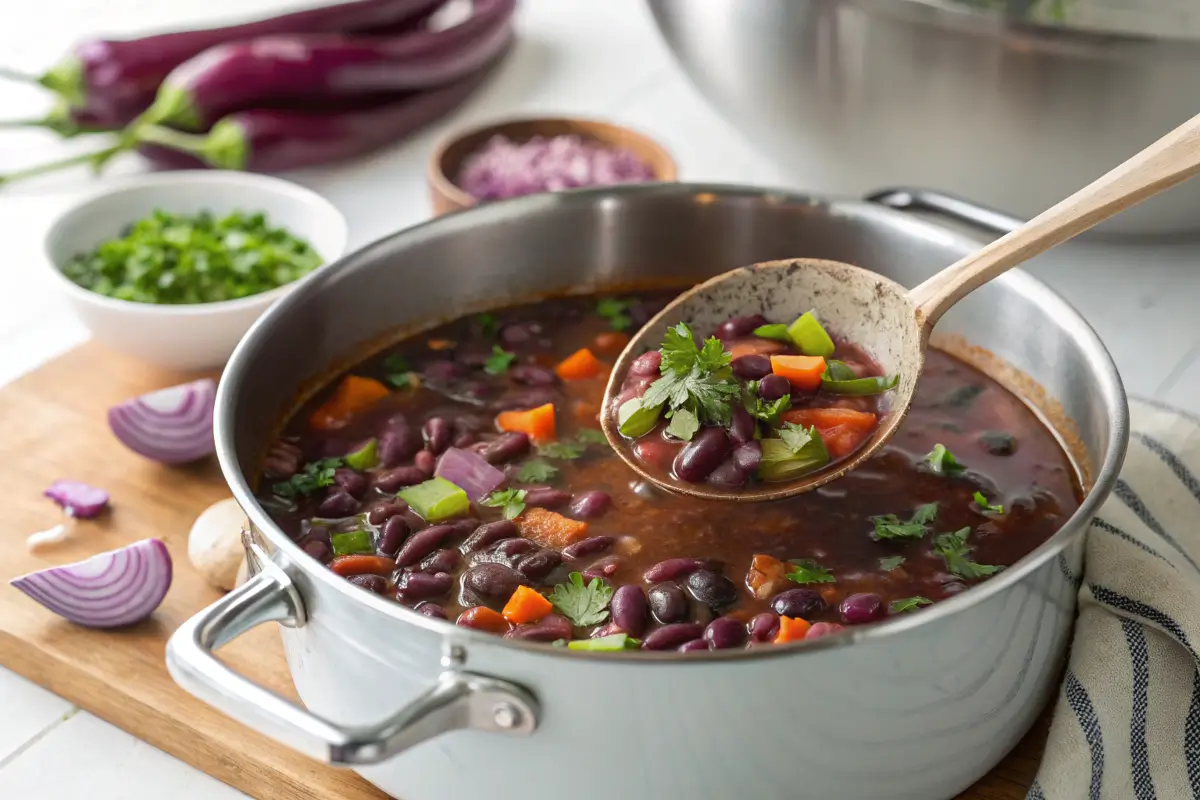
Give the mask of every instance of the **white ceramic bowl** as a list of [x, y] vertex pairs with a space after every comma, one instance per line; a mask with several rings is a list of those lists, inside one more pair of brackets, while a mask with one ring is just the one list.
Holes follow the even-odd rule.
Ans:
[[348, 236], [347, 221], [334, 205], [314, 192], [278, 178], [241, 172], [199, 170], [161, 173], [124, 180], [81, 201], [65, 212], [48, 230], [43, 247], [53, 274], [76, 314], [99, 343], [159, 366], [180, 370], [212, 369], [223, 365], [246, 330], [273, 303], [298, 284], [300, 280], [249, 298], [205, 304], [161, 305], [113, 299], [82, 288], [63, 275], [60, 268], [74, 256], [91, 250], [104, 241], [119, 236], [125, 227], [158, 209], [175, 213], [194, 214], [206, 210], [220, 216], [237, 210], [266, 213], [269, 223], [308, 241], [323, 260], [322, 268], [344, 255]]

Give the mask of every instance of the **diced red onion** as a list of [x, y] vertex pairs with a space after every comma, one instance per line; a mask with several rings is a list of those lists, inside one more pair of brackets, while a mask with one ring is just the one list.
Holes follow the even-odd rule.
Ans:
[[545, 191], [653, 180], [655, 176], [652, 168], [629, 150], [604, 145], [573, 135], [560, 135], [548, 139], [540, 136], [518, 144], [501, 135], [493, 137], [479, 150], [466, 159], [457, 181], [461, 188], [478, 200], [495, 200]]
[[99, 515], [109, 504], [109, 495], [105, 490], [77, 481], [60, 479], [55, 481], [42, 493], [57, 502], [69, 515], [79, 518], [91, 518]]
[[490, 464], [476, 452], [459, 448], [448, 448], [438, 460], [435, 475], [453, 483], [463, 489], [471, 501], [478, 502], [503, 483], [505, 476], [504, 472]]
[[216, 384], [212, 379], [203, 379], [150, 393], [124, 402], [110, 409], [108, 413], [109, 424], [115, 436], [131, 450], [147, 458], [166, 464], [184, 464], [204, 457], [214, 452], [213, 424]]
[[95, 628], [108, 628], [128, 625], [148, 617], [162, 602], [172, 582], [172, 563], [168, 550], [161, 540], [151, 538], [71, 564], [41, 570], [11, 579], [11, 584], [51, 611], [77, 624]]

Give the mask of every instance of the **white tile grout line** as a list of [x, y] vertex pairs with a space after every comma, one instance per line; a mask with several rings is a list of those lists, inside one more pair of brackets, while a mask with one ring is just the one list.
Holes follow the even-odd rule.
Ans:
[[72, 706], [69, 710], [51, 722], [6, 756], [0, 759], [0, 771], [7, 766], [64, 723], [71, 719], [83, 709], [77, 706]]
[[1200, 362], [1200, 341], [1197, 341], [1184, 355], [1176, 365], [1167, 375], [1157, 388], [1154, 394], [1155, 398], [1163, 398], [1174, 386], [1182, 376], [1194, 363]]

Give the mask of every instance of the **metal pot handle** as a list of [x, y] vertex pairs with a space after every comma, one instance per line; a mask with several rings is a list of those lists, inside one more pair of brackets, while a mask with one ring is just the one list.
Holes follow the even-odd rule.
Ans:
[[530, 736], [538, 725], [538, 702], [527, 690], [506, 681], [457, 669], [463, 654], [454, 646], [442, 660], [443, 669], [435, 684], [387, 720], [368, 726], [342, 726], [324, 719], [243, 677], [214, 657], [212, 652], [255, 626], [271, 621], [297, 626], [305, 624], [305, 609], [295, 586], [284, 570], [259, 551], [257, 557], [259, 572], [247, 582], [183, 623], [167, 642], [165, 659], [169, 673], [182, 688], [229, 716], [317, 760], [347, 766], [379, 763], [427, 739], [452, 731], [469, 729], [519, 736]]
[[952, 195], [929, 190], [899, 187], [879, 191], [864, 197], [866, 201], [905, 211], [920, 211], [938, 214], [993, 234], [1006, 234], [1020, 227], [1025, 221]]

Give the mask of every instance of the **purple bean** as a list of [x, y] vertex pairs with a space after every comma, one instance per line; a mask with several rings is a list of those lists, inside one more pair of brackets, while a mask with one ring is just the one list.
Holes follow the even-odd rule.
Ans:
[[516, 565], [516, 569], [529, 581], [535, 584], [542, 583], [562, 562], [562, 556], [559, 552], [552, 550], [542, 550], [522, 558]]
[[441, 546], [443, 542], [457, 531], [456, 527], [452, 525], [442, 524], [428, 527], [411, 535], [405, 542], [397, 555], [396, 560], [398, 566], [405, 567], [415, 564], [430, 554]]
[[635, 359], [631, 364], [629, 368], [629, 374], [639, 376], [659, 376], [662, 355], [659, 351], [655, 350], [643, 354]]
[[422, 429], [422, 435], [428, 449], [435, 455], [440, 454], [449, 446], [452, 434], [451, 424], [444, 418], [439, 416], [433, 416], [425, 422]]
[[330, 531], [325, 525], [313, 525], [308, 528], [306, 535], [306, 539], [310, 541], [321, 541], [327, 545], [331, 545]]
[[485, 444], [480, 451], [481, 456], [490, 464], [496, 464], [509, 461], [527, 452], [530, 447], [530, 440], [527, 434], [520, 432], [505, 432]]
[[747, 354], [734, 359], [731, 365], [734, 374], [745, 380], [759, 380], [772, 373], [772, 367], [769, 356], [760, 354]]
[[563, 556], [570, 559], [578, 559], [599, 554], [611, 548], [616, 543], [616, 538], [612, 536], [593, 536], [579, 541], [565, 547], [562, 551]]
[[710, 643], [703, 638], [698, 638], [677, 647], [677, 651], [683, 653], [701, 651], [706, 651], [710, 649]]
[[477, 441], [475, 433], [465, 432], [463, 433], [457, 434], [451, 444], [454, 447], [462, 449], [466, 448], [473, 444]]
[[719, 325], [716, 332], [716, 337], [724, 341], [750, 336], [756, 328], [769, 323], [761, 313], [756, 315], [731, 317]]
[[758, 394], [765, 400], [772, 402], [782, 397], [791, 393], [791, 385], [787, 378], [777, 375], [772, 374], [767, 376], [760, 380], [758, 387]]
[[410, 572], [404, 574], [397, 585], [396, 592], [397, 599], [408, 601], [424, 600], [444, 596], [449, 593], [453, 582], [451, 576], [446, 573], [431, 574], [416, 572]]
[[506, 562], [513, 561], [519, 556], [522, 556], [535, 550], [538, 546], [533, 542], [527, 539], [521, 538], [511, 538], [500, 542], [492, 549], [491, 554]]
[[850, 625], [869, 623], [883, 618], [887, 612], [887, 606], [879, 595], [871, 593], [857, 593], [849, 596], [842, 601], [839, 610], [843, 622]]
[[644, 632], [648, 622], [649, 606], [645, 595], [639, 586], [632, 584], [628, 584], [618, 588], [611, 599], [610, 608], [613, 622], [622, 630], [631, 636], [638, 637]]
[[732, 412], [731, 421], [729, 431], [729, 437], [736, 446], [753, 440], [757, 429], [757, 422], [742, 405], [736, 405]]
[[457, 549], [440, 549], [431, 554], [421, 561], [417, 571], [429, 574], [452, 573], [461, 561], [461, 555]]
[[380, 436], [378, 442], [378, 456], [380, 464], [383, 468], [397, 467], [410, 459], [420, 449], [421, 443], [415, 431], [405, 423], [403, 427], [394, 427], [384, 431]]
[[753, 641], [760, 643], [771, 642], [777, 634], [780, 626], [780, 620], [777, 614], [769, 612], [763, 612], [752, 618], [749, 624], [749, 632]]
[[455, 355], [456, 362], [470, 368], [478, 369], [485, 366], [491, 354], [490, 348], [480, 343], [458, 350]]
[[428, 476], [415, 466], [402, 466], [390, 469], [380, 474], [376, 482], [376, 487], [382, 492], [389, 494], [394, 493], [402, 488], [424, 482]]
[[730, 456], [708, 475], [707, 482], [711, 485], [725, 488], [734, 489], [744, 486], [747, 481], [747, 474], [740, 469]]
[[416, 609], [419, 613], [429, 617], [446, 620], [448, 616], [443, 606], [429, 601], [420, 604]]
[[574, 497], [570, 506], [571, 515], [579, 519], [592, 519], [603, 515], [612, 504], [612, 498], [608, 493], [600, 490], [589, 490]]
[[826, 603], [820, 594], [814, 590], [806, 588], [794, 588], [782, 592], [774, 596], [771, 601], [771, 607], [778, 615], [796, 618], [808, 619], [826, 609]]
[[525, 322], [506, 325], [500, 332], [500, 338], [503, 343], [510, 345], [516, 345], [528, 343], [543, 331], [541, 324], [536, 322]]
[[382, 525], [378, 548], [381, 554], [394, 558], [399, 552], [401, 547], [409, 533], [409, 527], [403, 516], [392, 516]]
[[383, 525], [388, 519], [401, 513], [407, 509], [407, 505], [403, 500], [394, 499], [380, 502], [373, 506], [368, 512], [367, 519], [370, 524], [377, 526]]
[[346, 517], [354, 514], [358, 507], [358, 502], [352, 495], [340, 488], [332, 490], [318, 506], [318, 514], [323, 517], [332, 518]]
[[529, 386], [547, 386], [554, 385], [557, 381], [556, 375], [550, 370], [531, 364], [521, 364], [511, 368], [508, 373], [510, 378], [517, 383]]
[[493, 605], [505, 603], [517, 588], [525, 583], [524, 578], [515, 570], [502, 564], [494, 563], [481, 563], [470, 568], [462, 575], [462, 605]]
[[334, 484], [338, 486], [357, 499], [361, 499], [367, 490], [368, 486], [368, 479], [363, 475], [351, 469], [344, 468], [340, 468], [335, 471], [333, 478]]
[[678, 585], [672, 582], [665, 582], [652, 587], [648, 593], [648, 605], [655, 618], [662, 623], [667, 624], [680, 622], [688, 618], [690, 610], [690, 605], [684, 592]]
[[563, 639], [569, 640], [573, 633], [571, 622], [561, 615], [555, 614], [549, 614], [534, 623], [518, 625], [505, 634], [505, 638], [533, 641], [551, 642]]
[[819, 622], [812, 625], [806, 634], [805, 639], [812, 639], [834, 634], [846, 630], [843, 626], [835, 623], [823, 622]]
[[426, 479], [434, 474], [436, 467], [436, 458], [432, 453], [427, 450], [422, 450], [417, 452], [413, 459], [413, 466], [422, 472]]
[[727, 577], [713, 570], [703, 569], [696, 571], [689, 575], [686, 582], [689, 591], [698, 602], [713, 608], [719, 608], [730, 605], [737, 600], [738, 592], [736, 585]]
[[676, 648], [683, 644], [698, 639], [703, 636], [704, 626], [697, 623], [678, 623], [665, 625], [652, 632], [643, 640], [642, 648], [648, 650], [663, 650]]
[[470, 535], [463, 544], [461, 548], [463, 552], [473, 552], [484, 549], [500, 540], [518, 536], [518, 530], [515, 524], [509, 520], [498, 520], [478, 526]]
[[662, 581], [676, 580], [686, 576], [706, 566], [706, 562], [699, 559], [689, 558], [672, 558], [657, 563], [645, 571], [642, 578], [649, 583], [654, 583]]
[[607, 556], [598, 560], [581, 572], [581, 575], [586, 582], [590, 582], [591, 579], [598, 578], [604, 581], [609, 581], [621, 566], [622, 560], [617, 556]]
[[724, 460], [731, 450], [731, 445], [728, 437], [723, 429], [714, 427], [704, 427], [679, 452], [674, 461], [673, 468], [675, 475], [681, 480], [693, 483], [701, 483]]
[[450, 360], [441, 359], [432, 361], [426, 364], [421, 371], [422, 375], [427, 379], [431, 379], [435, 381], [447, 381], [454, 378], [465, 377], [468, 373], [467, 369], [462, 365]]
[[305, 542], [302, 549], [309, 555], [315, 559], [323, 563], [327, 562], [331, 553], [329, 545], [326, 542], [318, 540], [310, 540]]
[[382, 595], [386, 593], [388, 588], [388, 580], [378, 575], [368, 574], [360, 574], [358, 575], [350, 576], [347, 580], [351, 583], [374, 593]]
[[732, 457], [733, 461], [741, 472], [748, 475], [756, 471], [760, 463], [762, 455], [762, 444], [756, 440], [752, 440], [739, 445], [733, 450]]
[[561, 507], [571, 500], [570, 493], [550, 487], [531, 487], [526, 489], [525, 504], [530, 507], [553, 508]]
[[740, 647], [744, 644], [747, 638], [746, 625], [740, 621], [731, 617], [719, 617], [709, 623], [704, 632], [704, 638], [712, 649], [726, 649]]

